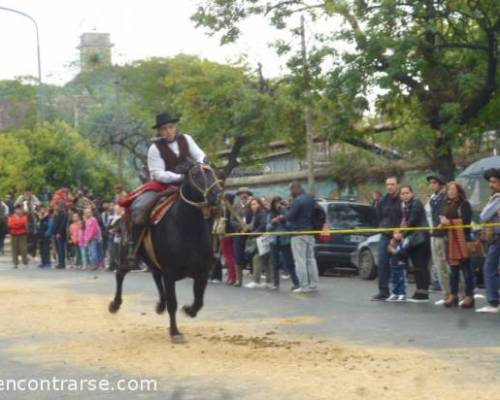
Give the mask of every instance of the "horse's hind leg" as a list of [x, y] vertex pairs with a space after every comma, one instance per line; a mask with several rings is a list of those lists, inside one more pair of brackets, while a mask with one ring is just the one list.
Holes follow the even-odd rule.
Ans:
[[163, 274], [163, 279], [165, 290], [167, 306], [167, 310], [169, 315], [170, 321], [170, 336], [172, 341], [180, 343], [183, 342], [183, 336], [178, 329], [176, 321], [177, 304], [175, 284], [175, 279], [172, 277], [167, 277], [166, 274]]
[[156, 305], [156, 312], [157, 314], [161, 314], [165, 311], [166, 307], [166, 299], [165, 290], [163, 284], [162, 276], [162, 272], [155, 267], [151, 268], [151, 269], [155, 283], [157, 287], [159, 295], [159, 300]]
[[203, 302], [205, 290], [207, 285], [208, 278], [208, 274], [203, 274], [194, 279], [193, 289], [194, 295], [194, 303], [190, 306], [185, 305], [182, 309], [189, 316], [193, 318], [195, 317], [199, 311], [203, 306]]
[[115, 277], [116, 275], [116, 291], [114, 299], [110, 303], [108, 308], [109, 312], [114, 313], [116, 313], [119, 309], [121, 305], [122, 301], [122, 288], [124, 279], [126, 275], [130, 270], [129, 269], [125, 269], [119, 268], [116, 272]]

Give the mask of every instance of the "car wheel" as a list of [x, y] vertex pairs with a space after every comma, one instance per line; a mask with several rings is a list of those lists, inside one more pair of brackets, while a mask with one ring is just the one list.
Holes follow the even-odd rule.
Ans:
[[377, 274], [377, 270], [372, 253], [369, 249], [365, 249], [360, 252], [359, 258], [359, 275], [361, 279], [366, 280], [372, 280], [376, 278]]
[[324, 276], [327, 268], [324, 266], [318, 266], [318, 270], [319, 276]]

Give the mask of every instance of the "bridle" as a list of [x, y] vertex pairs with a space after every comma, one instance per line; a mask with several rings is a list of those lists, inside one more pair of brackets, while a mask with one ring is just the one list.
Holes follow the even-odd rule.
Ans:
[[205, 218], [208, 219], [210, 215], [210, 209], [211, 207], [208, 201], [208, 196], [214, 188], [223, 189], [222, 186], [223, 180], [216, 178], [212, 184], [208, 186], [207, 172], [211, 172], [215, 178], [217, 175], [214, 170], [210, 165], [199, 163], [201, 164], [197, 164], [201, 170], [205, 186], [204, 188], [200, 187], [193, 178], [192, 173], [193, 168], [190, 169], [187, 174], [187, 178], [189, 182], [203, 197], [203, 201], [199, 202], [195, 202], [188, 199], [184, 194], [181, 186], [179, 191], [181, 199], [188, 204], [201, 210]]

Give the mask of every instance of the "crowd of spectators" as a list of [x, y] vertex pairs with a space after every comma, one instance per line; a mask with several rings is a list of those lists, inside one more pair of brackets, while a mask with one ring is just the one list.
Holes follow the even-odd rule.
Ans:
[[[479, 234], [471, 230], [473, 211], [462, 186], [456, 181], [448, 182], [437, 173], [427, 177], [430, 195], [425, 205], [415, 194], [411, 186], [400, 183], [398, 177], [386, 178], [386, 194], [377, 192], [373, 199], [373, 206], [377, 209], [379, 228], [383, 228], [378, 245], [378, 293], [371, 299], [375, 301], [424, 303], [430, 301], [429, 293], [431, 289], [441, 291], [443, 296], [434, 304], [448, 307], [475, 308], [476, 283], [471, 259], [479, 254], [484, 258], [483, 272], [487, 304], [477, 312], [500, 313], [499, 302], [500, 276], [500, 226], [484, 227]], [[244, 288], [279, 290], [282, 278], [290, 279], [292, 292], [299, 293], [317, 292], [319, 288], [319, 276], [314, 251], [315, 237], [307, 231], [321, 229], [321, 209], [313, 197], [305, 192], [299, 183], [290, 183], [290, 198], [259, 198], [247, 187], [241, 188], [234, 194], [226, 192], [221, 217], [214, 226], [214, 249], [218, 260], [211, 276], [211, 282], [222, 282], [222, 266], [227, 267], [226, 284]], [[39, 252], [40, 268], [67, 268], [97, 270], [115, 270], [122, 262], [126, 246], [122, 241], [124, 225], [120, 223], [125, 211], [114, 201], [96, 199], [86, 190], [76, 190], [74, 197], [66, 187], [53, 194], [50, 205], [44, 205], [29, 189], [14, 201], [11, 195], [0, 202], [0, 254], [4, 252], [5, 235], [10, 232], [13, 267], [18, 268], [20, 259], [24, 266]], [[500, 169], [492, 169], [485, 172], [492, 195], [479, 216], [481, 224], [500, 223]], [[415, 292], [407, 296], [407, 275], [410, 265], [415, 277]], [[243, 270], [251, 268], [251, 280], [243, 285]], [[230, 236], [235, 232], [243, 235]]]
[[0, 254], [4, 254], [5, 237], [10, 233], [10, 238], [13, 268], [18, 268], [21, 262], [24, 267], [28, 267], [29, 260], [39, 260], [38, 268], [97, 270], [113, 270], [118, 267], [123, 250], [121, 245], [123, 209], [114, 201], [98, 199], [87, 189], [77, 189], [74, 196], [68, 188], [64, 187], [54, 193], [50, 201], [45, 204], [29, 189], [14, 201], [12, 195], [7, 196], [0, 203]]

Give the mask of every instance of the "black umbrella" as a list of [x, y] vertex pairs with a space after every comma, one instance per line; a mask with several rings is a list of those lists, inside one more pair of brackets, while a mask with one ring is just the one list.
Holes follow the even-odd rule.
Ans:
[[484, 158], [472, 164], [465, 169], [458, 177], [458, 179], [482, 178], [485, 171], [491, 168], [500, 168], [500, 156], [491, 156], [493, 157]]

